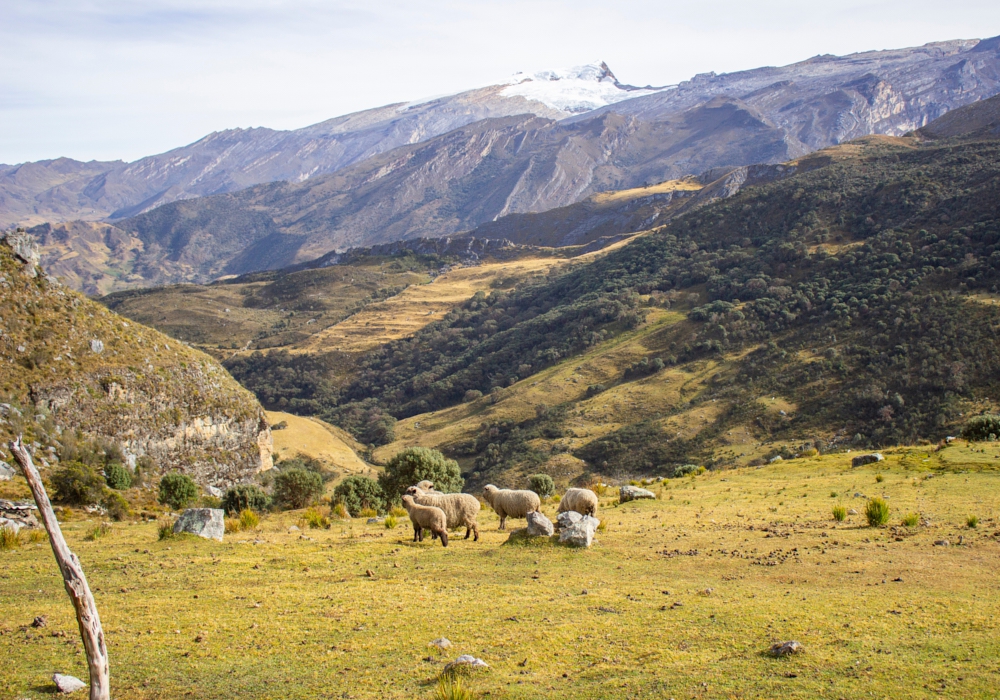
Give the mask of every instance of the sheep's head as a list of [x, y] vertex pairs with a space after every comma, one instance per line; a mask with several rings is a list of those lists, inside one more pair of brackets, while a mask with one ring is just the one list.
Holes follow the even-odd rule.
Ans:
[[414, 504], [414, 498], [410, 495], [404, 495], [402, 498], [402, 502], [404, 507], [408, 508]]
[[433, 489], [433, 482], [428, 480], [422, 480], [416, 484], [416, 487], [424, 491], [428, 491]]
[[410, 496], [421, 496], [425, 494], [422, 488], [418, 486], [412, 486], [407, 489], [405, 493]]
[[498, 491], [497, 487], [491, 484], [487, 484], [483, 489], [483, 496], [486, 501], [491, 504], [494, 496]]

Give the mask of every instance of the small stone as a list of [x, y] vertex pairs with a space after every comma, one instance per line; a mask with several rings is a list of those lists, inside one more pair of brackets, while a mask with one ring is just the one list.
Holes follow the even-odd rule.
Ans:
[[297, 525], [293, 525], [288, 528], [289, 533], [290, 532], [299, 532], [300, 529]]
[[53, 675], [53, 680], [59, 693], [72, 693], [87, 687], [86, 683], [75, 677], [57, 673]]
[[367, 569], [366, 572], [366, 576], [370, 578], [374, 578], [375, 574], [371, 569]]
[[781, 643], [777, 643], [771, 646], [770, 653], [775, 656], [785, 656], [800, 653], [804, 648], [798, 641], [788, 641]]
[[849, 509], [848, 514], [851, 515], [858, 515], [858, 511], [857, 510], [852, 508], [853, 509]]
[[104, 344], [101, 340], [95, 339], [90, 340], [90, 348], [93, 353], [98, 354], [102, 353], [105, 348]]
[[444, 672], [446, 673], [461, 667], [473, 669], [488, 668], [488, 665], [481, 659], [466, 654], [458, 657], [455, 661], [451, 662], [444, 667]]
[[432, 646], [437, 648], [442, 651], [447, 649], [451, 647], [452, 643], [447, 638], [441, 637], [442, 638], [437, 638], [431, 641], [427, 646]]
[[934, 546], [939, 546], [946, 547], [950, 546], [950, 541], [946, 539], [941, 539], [943, 540], [937, 540], [934, 542]]

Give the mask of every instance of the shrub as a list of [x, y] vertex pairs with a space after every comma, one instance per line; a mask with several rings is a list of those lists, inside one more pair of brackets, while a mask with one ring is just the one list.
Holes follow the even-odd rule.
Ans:
[[919, 523], [920, 517], [918, 513], [908, 513], [902, 520], [902, 524], [907, 527], [916, 527]]
[[337, 472], [328, 468], [325, 462], [309, 455], [299, 452], [296, 457], [282, 460], [275, 465], [279, 471], [283, 471], [291, 469], [304, 469], [319, 474], [324, 483], [334, 480], [337, 476]]
[[95, 541], [110, 533], [112, 528], [109, 523], [102, 522], [91, 529], [84, 537], [85, 540], [90, 541]]
[[274, 477], [274, 500], [282, 507], [288, 509], [295, 509], [302, 508], [310, 504], [322, 494], [323, 482], [319, 474], [305, 469], [294, 468], [283, 471]]
[[105, 481], [95, 468], [80, 462], [71, 461], [62, 463], [54, 472], [50, 478], [53, 488], [54, 501], [74, 505], [90, 505], [98, 503], [102, 496], [105, 488]]
[[962, 435], [965, 439], [972, 441], [994, 441], [1000, 438], [1000, 415], [988, 414], [983, 414], [972, 418], [967, 422], [963, 428]]
[[875, 479], [877, 483], [881, 483], [884, 481], [884, 477], [882, 473], [877, 473]]
[[180, 510], [197, 498], [198, 489], [194, 481], [185, 474], [177, 473], [171, 473], [162, 477], [159, 486], [159, 503], [170, 506], [174, 510]]
[[161, 540], [172, 539], [176, 536], [173, 529], [174, 525], [172, 522], [167, 521], [162, 523], [158, 527], [158, 539]]
[[447, 493], [452, 492], [460, 492], [464, 484], [457, 461], [445, 458], [439, 451], [422, 447], [412, 447], [398, 453], [388, 462], [383, 473], [379, 475], [378, 481], [386, 497], [392, 501], [403, 495], [406, 489], [422, 480], [431, 480], [437, 490]]
[[229, 514], [241, 513], [248, 509], [254, 511], [263, 512], [269, 507], [270, 499], [266, 493], [256, 485], [248, 484], [243, 484], [228, 488], [222, 500], [221, 507]]
[[688, 475], [693, 473], [697, 471], [698, 466], [693, 464], [686, 464], [678, 466], [674, 468], [672, 476], [675, 478]]
[[131, 513], [131, 509], [127, 500], [115, 490], [108, 490], [103, 497], [102, 504], [111, 520], [118, 522], [128, 517]]
[[253, 530], [259, 525], [260, 521], [259, 517], [255, 511], [249, 508], [244, 508], [239, 513], [238, 517], [239, 529], [242, 531]]
[[19, 536], [13, 527], [3, 526], [0, 529], [0, 550], [12, 550], [16, 548], [21, 544]]
[[48, 533], [43, 529], [34, 528], [27, 530], [27, 542], [33, 544], [44, 542], [48, 539]]
[[603, 497], [607, 491], [607, 485], [602, 482], [593, 482], [587, 487], [591, 490], [599, 497]]
[[106, 466], [104, 470], [105, 480], [109, 488], [117, 490], [125, 490], [131, 487], [132, 481], [132, 475], [128, 468], [119, 462], [112, 462]]
[[309, 508], [303, 515], [303, 520], [310, 529], [330, 529], [330, 524], [328, 518], [324, 516], [315, 508]]
[[331, 517], [342, 520], [350, 519], [350, 515], [346, 507], [342, 502], [337, 502], [331, 509]]
[[838, 522], [842, 522], [846, 519], [847, 515], [847, 509], [843, 506], [838, 505], [832, 508], [832, 514], [834, 519]]
[[978, 517], [974, 515], [970, 515], [966, 521], [967, 528], [974, 529], [978, 527], [979, 521]]
[[595, 384], [593, 385], [588, 385], [586, 392], [586, 396], [589, 398], [597, 395], [601, 393], [607, 389], [603, 384]]
[[370, 507], [363, 507], [358, 511], [358, 516], [364, 518], [372, 518], [378, 516], [378, 512], [374, 509]]
[[545, 498], [551, 495], [555, 492], [555, 485], [553, 480], [549, 474], [536, 474], [529, 477], [529, 489], [539, 495], [540, 497]]
[[391, 530], [396, 528], [398, 524], [398, 521], [396, 517], [392, 515], [388, 515], [384, 522], [385, 528]]
[[344, 505], [350, 516], [358, 517], [362, 509], [370, 509], [374, 511], [382, 511], [385, 507], [385, 495], [382, 488], [376, 480], [360, 475], [355, 475], [347, 478], [334, 489], [334, 500]]
[[890, 513], [890, 509], [888, 503], [883, 499], [879, 497], [874, 497], [869, 500], [866, 506], [865, 515], [868, 523], [870, 527], [879, 527], [883, 526], [889, 521]]
[[389, 515], [393, 517], [398, 518], [408, 517], [408, 512], [402, 507], [398, 505], [393, 505], [389, 511]]
[[473, 402], [479, 399], [483, 396], [482, 392], [478, 390], [470, 390], [465, 391], [464, 398], [464, 402], [469, 403]]
[[241, 529], [241, 527], [239, 519], [235, 517], [226, 517], [224, 521], [224, 529], [226, 534], [233, 534], [238, 533]]

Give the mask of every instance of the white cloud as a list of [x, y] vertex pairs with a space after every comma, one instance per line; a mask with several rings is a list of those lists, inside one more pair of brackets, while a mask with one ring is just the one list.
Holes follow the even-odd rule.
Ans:
[[351, 111], [502, 81], [515, 72], [565, 67], [603, 58], [623, 82], [635, 85], [675, 83], [699, 72], [723, 72], [793, 62], [820, 53], [846, 53], [1000, 34], [1000, 3], [954, 1], [943, 14], [938, 1], [914, 0], [901, 13], [899, 2], [850, 0], [823, 5], [790, 0], [677, 2], [624, 0], [614, 3], [592, 0], [431, 0], [411, 1], [293, 0], [34, 0], [0, 3], [0, 161], [9, 163], [64, 155], [82, 159], [132, 159], [187, 143], [215, 130], [238, 126], [299, 127]]

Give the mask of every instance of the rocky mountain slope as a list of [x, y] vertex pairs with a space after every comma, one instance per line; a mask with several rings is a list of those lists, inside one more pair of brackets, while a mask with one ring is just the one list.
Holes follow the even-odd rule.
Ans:
[[[79, 431], [88, 438], [102, 438], [118, 445], [133, 465], [139, 457], [158, 474], [179, 469], [205, 485], [223, 486], [248, 479], [257, 472], [271, 467], [271, 434], [259, 403], [210, 357], [156, 331], [127, 320], [58, 283], [39, 269], [37, 248], [31, 238], [22, 232], [7, 232], [0, 243], [0, 437], [4, 441], [22, 432], [31, 443], [52, 444], [68, 431]], [[43, 467], [51, 461], [52, 454], [35, 452]]]
[[[948, 138], [874, 136], [836, 146], [790, 164], [784, 177], [745, 180], [737, 194], [700, 207], [592, 262], [517, 287], [476, 296], [414, 334], [369, 353], [351, 381], [299, 404], [369, 438], [392, 435], [375, 456], [383, 459], [407, 444], [435, 446], [459, 459], [473, 485], [488, 481], [520, 483], [526, 473], [549, 471], [560, 476], [670, 474], [690, 463], [747, 464], [814, 449], [855, 448], [939, 439], [958, 430], [969, 415], [1000, 406], [996, 349], [1000, 340], [1000, 140], [993, 136], [995, 104], [984, 100], [962, 116], [972, 131], [951, 130]], [[266, 394], [265, 402], [295, 401], [325, 376], [323, 349], [308, 357], [276, 353], [235, 358], [227, 364], [235, 377]], [[378, 428], [396, 417], [392, 434]]]
[[[411, 107], [389, 119], [385, 110], [337, 120], [336, 140], [383, 127], [432, 120], [436, 128], [407, 132], [407, 141], [389, 138], [348, 158], [272, 175], [286, 179], [231, 192], [251, 180], [214, 163], [224, 153], [241, 152], [235, 145], [212, 150], [210, 173], [199, 165], [198, 188], [165, 194], [117, 210], [119, 216], [163, 202], [210, 191], [227, 193], [169, 203], [115, 224], [143, 247], [126, 247], [113, 259], [79, 257], [61, 260], [66, 268], [129, 269], [130, 273], [116, 276], [119, 285], [196, 281], [301, 262], [333, 251], [409, 238], [445, 236], [473, 229], [511, 214], [541, 212], [573, 203], [596, 193], [644, 186], [724, 167], [783, 162], [824, 147], [868, 134], [898, 135], [921, 127], [949, 110], [994, 95], [1000, 88], [1000, 40], [943, 42], [912, 49], [863, 53], [844, 57], [823, 56], [788, 66], [721, 75], [701, 75], [665, 90], [630, 90], [600, 71], [572, 84], [600, 86], [624, 98], [590, 110], [599, 100], [576, 102], [553, 89], [562, 82], [538, 80], [475, 92]], [[284, 163], [286, 149], [275, 141], [267, 163]], [[473, 115], [464, 123], [432, 116], [464, 111]], [[550, 101], [514, 108], [509, 101], [527, 98]], [[203, 156], [176, 155], [186, 168]], [[167, 172], [149, 164], [128, 172]], [[70, 279], [93, 273], [81, 270], [69, 273]], [[476, 111], [473, 105], [507, 105]]]

